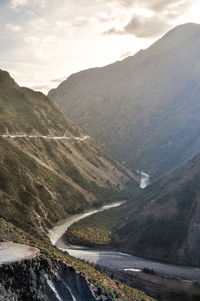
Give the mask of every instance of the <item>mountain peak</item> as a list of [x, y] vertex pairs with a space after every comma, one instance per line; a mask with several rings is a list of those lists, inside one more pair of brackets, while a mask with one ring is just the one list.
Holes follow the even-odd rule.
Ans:
[[196, 28], [200, 28], [200, 24], [191, 22], [186, 23], [175, 26], [177, 27], [174, 27], [174, 31], [176, 29], [187, 28], [191, 28], [195, 29]]
[[190, 42], [188, 41], [193, 41], [195, 36], [199, 35], [200, 37], [200, 25], [195, 23], [184, 23], [186, 24], [179, 25], [175, 27], [169, 31], [151, 46], [149, 48], [149, 55], [153, 55], [152, 54], [156, 55], [163, 52], [168, 52], [171, 48], [181, 47], [181, 44], [185, 43], [189, 44]]
[[0, 85], [1, 87], [6, 86], [6, 87], [11, 86], [19, 87], [18, 86], [17, 84], [7, 71], [1, 70], [0, 68]]
[[184, 38], [190, 37], [200, 32], [200, 24], [194, 23], [184, 23], [186, 24], [182, 24], [175, 27], [166, 34], [165, 33], [164, 37], [168, 37], [175, 34], [176, 35], [178, 34], [180, 39], [180, 35], [186, 37]]
[[83, 71], [74, 75], [73, 80], [69, 79], [62, 83], [59, 87], [49, 94], [76, 123], [107, 147], [117, 156], [128, 164], [132, 169], [144, 170], [151, 175], [152, 180], [172, 169], [199, 150], [200, 141], [198, 133], [198, 125], [196, 117], [199, 112], [194, 109], [198, 104], [200, 85], [199, 79], [200, 69], [200, 25], [190, 23], [177, 26], [150, 47], [120, 62], [115, 63], [102, 68]]

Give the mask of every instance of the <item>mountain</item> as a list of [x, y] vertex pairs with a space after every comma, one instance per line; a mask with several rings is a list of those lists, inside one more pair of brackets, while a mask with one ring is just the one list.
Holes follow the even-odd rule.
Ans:
[[99, 206], [115, 197], [123, 190], [127, 188], [129, 183], [133, 181], [136, 185], [137, 177], [125, 167], [114, 159], [109, 152], [96, 143], [93, 139], [85, 135], [83, 131], [65, 117], [55, 103], [39, 92], [35, 92], [27, 88], [20, 88], [6, 71], [0, 71], [0, 160], [1, 164], [0, 173], [0, 216], [25, 231], [43, 239], [48, 239], [46, 234], [49, 228], [58, 221], [72, 214], [81, 212], [90, 207]]
[[153, 180], [173, 169], [199, 152], [200, 146], [199, 126], [200, 112], [199, 108], [200, 94], [200, 25], [191, 23], [179, 26], [170, 31], [146, 50], [141, 50], [136, 54], [116, 63], [100, 68], [89, 69], [72, 75], [55, 89], [49, 92], [49, 97], [57, 102], [68, 116], [91, 135], [108, 148], [119, 158], [127, 163], [130, 168], [134, 169], [143, 170], [149, 174]]
[[115, 198], [121, 198], [129, 184], [138, 186], [137, 177], [125, 167], [114, 159], [109, 152], [96, 143], [93, 139], [85, 135], [83, 131], [65, 117], [55, 104], [55, 103], [42, 94], [26, 88], [19, 87], [6, 71], [0, 71], [0, 209], [0, 300], [56, 301], [73, 300], [82, 301], [91, 300], [120, 300], [153, 301], [154, 299], [137, 290], [108, 277], [98, 271], [95, 267], [69, 256], [67, 252], [62, 252], [51, 244], [47, 235], [48, 229], [58, 221], [72, 214], [81, 212], [90, 207], [96, 207]]
[[136, 195], [128, 202], [119, 208], [109, 210], [104, 213], [99, 213], [85, 219], [71, 226], [66, 236], [67, 241], [79, 243], [94, 246], [106, 246], [110, 248], [116, 248], [122, 251], [128, 252], [142, 257], [174, 263], [187, 265], [200, 266], [200, 256], [199, 252], [200, 244], [200, 224], [199, 220], [200, 208], [200, 153], [180, 167], [169, 173], [152, 184]]

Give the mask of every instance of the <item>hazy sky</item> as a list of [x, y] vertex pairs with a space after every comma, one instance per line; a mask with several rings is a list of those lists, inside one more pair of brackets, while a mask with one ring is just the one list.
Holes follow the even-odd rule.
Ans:
[[56, 86], [72, 73], [91, 67], [102, 66], [124, 58], [129, 55], [133, 54], [142, 48], [146, 48], [159, 37], [176, 25], [188, 22], [194, 22], [199, 23], [200, 0], [0, 0], [0, 68], [8, 71], [20, 85], [26, 86], [46, 92], [51, 88]]

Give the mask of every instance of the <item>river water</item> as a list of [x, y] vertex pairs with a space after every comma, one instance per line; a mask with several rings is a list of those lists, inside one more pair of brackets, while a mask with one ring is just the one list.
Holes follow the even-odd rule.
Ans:
[[146, 187], [150, 184], [150, 176], [147, 174], [143, 172], [141, 172], [141, 175], [140, 188], [144, 189]]
[[87, 211], [87, 212], [71, 216], [62, 221], [52, 229], [50, 230], [49, 231], [49, 237], [53, 245], [56, 245], [59, 240], [64, 234], [71, 225], [76, 222], [95, 213], [107, 210], [111, 208], [117, 207], [123, 204], [126, 201], [121, 201], [119, 202], [115, 202], [104, 206], [98, 209], [95, 209]]
[[113, 269], [118, 270], [131, 270], [139, 272], [144, 268], [153, 269], [154, 271], [164, 275], [168, 275], [174, 277], [182, 277], [186, 279], [193, 280], [200, 280], [200, 268], [173, 265], [171, 264], [167, 264], [142, 258], [128, 254], [123, 253], [114, 251], [95, 250], [87, 248], [82, 247], [78, 247], [66, 245], [62, 239], [63, 235], [71, 225], [79, 220], [84, 218], [97, 212], [103, 211], [115, 207], [119, 206], [124, 202], [115, 202], [99, 209], [91, 210], [87, 212], [80, 214], [72, 216], [66, 219], [49, 231], [49, 237], [53, 245], [55, 245], [60, 249], [68, 252], [72, 256], [81, 259]]

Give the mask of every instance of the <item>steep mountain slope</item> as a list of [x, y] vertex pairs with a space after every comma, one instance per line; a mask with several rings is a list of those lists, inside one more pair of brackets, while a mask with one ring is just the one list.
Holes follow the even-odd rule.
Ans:
[[200, 146], [199, 132], [200, 128], [199, 122], [200, 116], [199, 110], [200, 92], [200, 25], [194, 24], [187, 24], [177, 27], [168, 33], [149, 48], [140, 51], [135, 55], [124, 60], [105, 67], [86, 70], [72, 75], [57, 88], [49, 92], [49, 97], [55, 100], [68, 115], [92, 136], [102, 143], [132, 168], [146, 171], [154, 179], [169, 171], [199, 152]]
[[[0, 219], [0, 247], [2, 238], [16, 241], [20, 243], [25, 243], [33, 246], [39, 248], [41, 252], [39, 256], [31, 260], [27, 260], [20, 262], [7, 263], [0, 266], [0, 300], [31, 301], [47, 301], [52, 300], [56, 301], [75, 300], [79, 301], [100, 300], [122, 300], [127, 301], [131, 300], [140, 301], [153, 301], [154, 299], [139, 291], [108, 277], [104, 274], [102, 274], [93, 267], [81, 261], [71, 257], [65, 253], [65, 254], [49, 244], [39, 240], [3, 219]], [[15, 252], [14, 247], [12, 252]]]
[[[0, 216], [26, 231], [44, 238], [48, 229], [57, 221], [73, 213], [80, 212], [87, 208], [98, 205], [112, 198], [116, 192], [117, 193], [126, 188], [128, 183], [136, 178], [129, 170], [112, 158], [111, 154], [101, 147], [92, 138], [85, 136], [82, 131], [64, 116], [54, 103], [41, 93], [38, 93], [26, 88], [22, 88], [17, 85], [7, 72], [0, 71], [0, 162], [1, 166], [0, 173]], [[69, 139], [63, 138], [56, 140], [51, 137], [62, 137], [64, 133]], [[30, 136], [14, 137], [10, 136], [17, 134], [25, 134]]]
[[123, 251], [129, 252], [139, 256], [175, 263], [190, 265], [200, 266], [200, 256], [199, 252], [200, 244], [200, 224], [199, 220], [200, 210], [200, 153], [182, 166], [173, 171], [146, 188], [139, 194], [134, 196], [132, 200], [119, 208], [106, 211], [104, 214], [100, 213], [74, 224], [66, 235], [66, 239], [74, 243], [78, 243], [95, 246], [106, 245], [111, 248], [116, 247]]

